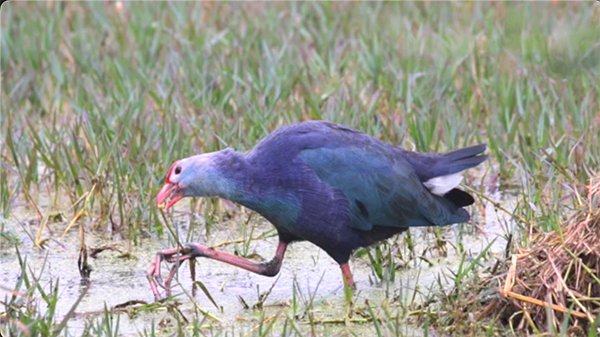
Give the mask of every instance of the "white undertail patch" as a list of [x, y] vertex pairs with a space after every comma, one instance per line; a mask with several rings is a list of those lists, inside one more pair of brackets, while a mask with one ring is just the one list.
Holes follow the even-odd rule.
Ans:
[[442, 176], [436, 177], [424, 182], [425, 187], [430, 190], [430, 192], [438, 196], [442, 196], [451, 190], [459, 185], [463, 178], [462, 172], [458, 172], [453, 174]]

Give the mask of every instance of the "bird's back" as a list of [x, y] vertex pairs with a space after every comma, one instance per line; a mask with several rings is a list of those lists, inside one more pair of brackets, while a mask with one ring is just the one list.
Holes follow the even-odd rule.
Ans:
[[[248, 155], [248, 160], [261, 169], [264, 176], [275, 188], [298, 195], [298, 204], [302, 212], [317, 214], [317, 217], [325, 218], [322, 213], [334, 207], [341, 208], [337, 213], [346, 215], [350, 226], [356, 229], [367, 231], [379, 226], [388, 227], [400, 227], [442, 225], [466, 221], [469, 217], [467, 212], [451, 200], [431, 193], [423, 184], [427, 176], [419, 177], [412, 162], [420, 163], [420, 154], [408, 153], [365, 134], [333, 123], [318, 121], [310, 121], [284, 127], [276, 131], [259, 143]], [[442, 159], [431, 155], [421, 155], [435, 164]], [[336, 201], [337, 205], [327, 205], [326, 198]], [[339, 197], [330, 199], [337, 194], [343, 197], [341, 202]], [[479, 157], [475, 162], [482, 162], [485, 158]]]
[[334, 123], [323, 121], [307, 121], [281, 127], [260, 141], [248, 154], [248, 159], [254, 161], [259, 161], [266, 160], [272, 163], [288, 163], [289, 158], [295, 158], [302, 150], [321, 148], [330, 148], [353, 145], [363, 146], [367, 144], [372, 143], [375, 139], [365, 134], [349, 128]]

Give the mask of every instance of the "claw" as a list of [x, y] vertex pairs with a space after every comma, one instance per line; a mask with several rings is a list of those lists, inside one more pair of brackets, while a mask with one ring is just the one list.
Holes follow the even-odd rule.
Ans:
[[154, 279], [155, 283], [163, 289], [167, 290], [166, 289], [166, 286], [165, 286], [161, 275], [160, 274], [154, 277]]
[[171, 294], [171, 283], [176, 274], [178, 269], [180, 265], [181, 264], [177, 263], [172, 266], [166, 279], [165, 280], [165, 292], [167, 296], [170, 296]]
[[[193, 247], [186, 245], [184, 248], [178, 248], [166, 249], [158, 252], [147, 273], [147, 278], [154, 296], [157, 301], [161, 299], [161, 296], [158, 290], [158, 287], [164, 289], [167, 296], [171, 296], [171, 284], [181, 263], [193, 258]], [[165, 280], [163, 281], [161, 270], [162, 261], [173, 264]]]

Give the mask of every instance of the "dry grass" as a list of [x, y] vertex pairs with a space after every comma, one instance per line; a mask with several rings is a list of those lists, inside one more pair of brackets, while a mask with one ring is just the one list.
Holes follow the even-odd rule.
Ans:
[[487, 312], [497, 313], [501, 307], [503, 316], [514, 329], [537, 333], [542, 332], [553, 333], [560, 330], [570, 335], [585, 335], [600, 314], [600, 175], [596, 175], [587, 186], [587, 196], [579, 197], [582, 206], [567, 222], [562, 230], [536, 234], [528, 246], [520, 248], [505, 262], [509, 271], [493, 277], [504, 281], [499, 288], [501, 296], [490, 303]]

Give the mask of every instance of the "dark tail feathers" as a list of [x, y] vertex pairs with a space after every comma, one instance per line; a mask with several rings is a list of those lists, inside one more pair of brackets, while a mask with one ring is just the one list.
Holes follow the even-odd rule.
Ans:
[[441, 154], [435, 153], [421, 153], [408, 151], [404, 151], [405, 157], [414, 168], [416, 173], [421, 181], [424, 182], [430, 179], [459, 172], [472, 167], [476, 166], [486, 160], [488, 157], [482, 153], [486, 150], [486, 144], [481, 144]]
[[441, 155], [434, 164], [432, 171], [436, 173], [434, 176], [442, 176], [459, 172], [478, 165], [487, 159], [487, 155], [482, 154], [486, 149], [486, 144], [480, 144], [446, 153]]
[[[441, 155], [435, 166], [439, 165], [439, 167], [434, 170], [440, 172], [448, 172], [439, 175], [445, 175], [459, 172], [478, 165], [487, 159], [488, 157], [482, 154], [486, 149], [486, 144], [481, 144], [475, 146], [469, 147], [446, 153]], [[455, 188], [444, 195], [444, 198], [448, 199], [458, 207], [464, 207], [474, 203], [473, 197], [466, 192]]]
[[454, 188], [444, 195], [443, 197], [451, 201], [457, 208], [468, 206], [474, 203], [474, 198], [469, 194], [468, 193], [457, 188]]

